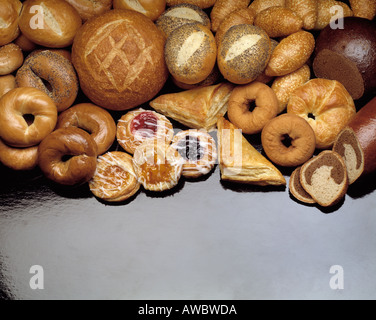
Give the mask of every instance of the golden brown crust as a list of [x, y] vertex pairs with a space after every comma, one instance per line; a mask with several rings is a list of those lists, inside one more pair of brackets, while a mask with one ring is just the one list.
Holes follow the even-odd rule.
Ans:
[[24, 60], [23, 54], [21, 48], [17, 45], [13, 43], [11, 43], [0, 47], [0, 76], [6, 75], [10, 74], [19, 68], [22, 64]]
[[300, 116], [306, 120], [310, 124], [314, 131], [316, 136], [316, 148], [323, 149], [330, 148], [333, 144], [337, 136], [340, 132], [349, 122], [354, 116], [356, 112], [354, 102], [350, 95], [341, 83], [335, 80], [331, 80], [316, 78], [307, 82], [298, 88], [291, 94], [287, 107], [287, 112]]
[[284, 7], [285, 5], [286, 0], [253, 0], [249, 6], [249, 7], [253, 9], [256, 13], [257, 14], [262, 11], [268, 8], [277, 6], [280, 7]]
[[314, 29], [317, 30], [321, 30], [327, 26], [328, 25], [329, 25], [332, 20], [332, 19], [336, 19], [338, 14], [338, 10], [333, 16], [333, 7], [338, 6], [342, 7], [343, 17], [346, 17], [353, 16], [353, 13], [349, 6], [345, 3], [341, 1], [331, 0], [317, 0], [318, 15]]
[[96, 197], [109, 202], [121, 202], [126, 200], [135, 195], [140, 188], [140, 184], [133, 168], [132, 156], [123, 152], [116, 151], [112, 152], [109, 152], [97, 158], [96, 170], [93, 177], [89, 182], [89, 187], [91, 191]]
[[120, 118], [117, 125], [117, 131], [116, 136], [118, 142], [123, 149], [132, 154], [134, 153], [137, 147], [147, 140], [154, 139], [156, 138], [165, 143], [168, 144], [172, 141], [174, 133], [172, 124], [166, 117], [156, 112], [140, 108], [135, 110], [134, 110], [127, 113]]
[[4, 165], [14, 170], [18, 170], [22, 171], [25, 170], [31, 170], [35, 168], [38, 164], [38, 146], [36, 146], [25, 148], [17, 148], [11, 147], [6, 144], [0, 138], [0, 162]]
[[181, 131], [174, 136], [172, 143], [172, 147], [178, 151], [184, 160], [183, 165], [183, 176], [189, 178], [197, 178], [207, 174], [214, 168], [217, 158], [217, 150], [215, 141], [206, 130], [201, 130], [191, 129], [189, 130]]
[[294, 11], [303, 21], [303, 28], [307, 30], [310, 30], [314, 28], [318, 17], [318, 1], [316, 0], [286, 0], [285, 2], [285, 6], [290, 9]]
[[[93, 176], [96, 168], [97, 148], [96, 144], [92, 137], [85, 131], [81, 129], [73, 127], [56, 129], [41, 142], [38, 149], [39, 166], [47, 178], [59, 184], [66, 185], [75, 185], [88, 182]], [[65, 161], [64, 156], [71, 157]]]
[[[24, 3], [20, 16], [19, 22], [19, 26], [22, 33], [33, 42], [40, 45], [53, 48], [63, 48], [71, 45], [76, 34], [82, 23], [80, 16], [76, 9], [71, 6], [68, 2], [57, 0], [31, 0]], [[32, 9], [33, 6], [38, 6]], [[33, 10], [37, 8], [40, 10]]]
[[64, 111], [72, 105], [77, 97], [79, 88], [77, 76], [72, 63], [62, 55], [49, 50], [43, 50], [38, 52], [30, 54], [26, 59], [22, 67], [17, 71], [16, 82], [18, 87], [33, 87], [45, 92], [54, 101], [59, 112]]
[[82, 91], [95, 104], [110, 110], [127, 110], [139, 105], [153, 98], [165, 84], [168, 76], [168, 72], [164, 58], [164, 49], [165, 39], [153, 22], [142, 14], [135, 11], [116, 9], [88, 21], [80, 30], [75, 38], [72, 50], [72, 60], [78, 74]]
[[245, 139], [240, 130], [235, 127], [232, 123], [222, 118], [218, 120], [218, 129], [217, 133], [218, 137], [218, 150], [219, 162], [221, 173], [221, 179], [240, 183], [253, 184], [262, 186], [271, 185], [286, 185], [286, 180], [279, 170], [269, 161], [263, 156]]
[[[228, 113], [229, 120], [237, 127], [241, 129], [244, 134], [252, 134], [259, 133], [268, 122], [277, 115], [278, 107], [278, 100], [273, 90], [268, 86], [262, 83], [256, 81], [247, 85], [241, 86], [237, 86], [232, 92], [229, 100]], [[253, 111], [249, 111], [250, 102], [255, 101], [256, 106]]]
[[160, 15], [165, 11], [166, 5], [166, 0], [114, 0], [113, 5], [114, 9], [124, 9], [133, 10], [142, 13], [153, 21], [157, 20]]
[[313, 130], [306, 120], [296, 115], [290, 114], [283, 114], [269, 121], [265, 126], [262, 131], [261, 139], [263, 148], [269, 159], [274, 163], [281, 166], [292, 167], [296, 167], [306, 162], [312, 157], [316, 147], [315, 134]]
[[376, 2], [372, 0], [349, 0], [351, 8], [355, 17], [359, 17], [364, 18], [371, 20], [376, 16]]
[[104, 13], [105, 12], [110, 10], [112, 6], [112, 0], [64, 0], [67, 2], [75, 8], [84, 22], [95, 16], [97, 16]]
[[[55, 104], [46, 94], [39, 90], [34, 88], [15, 88], [4, 95], [0, 100], [0, 136], [8, 145], [16, 147], [30, 147], [38, 144], [49, 134], [54, 130], [57, 119], [57, 110]], [[31, 115], [34, 117], [32, 123], [28, 123], [24, 116]]]
[[30, 52], [36, 49], [37, 48], [37, 44], [36, 44], [30, 40], [24, 35], [21, 32], [20, 34], [14, 41], [14, 43], [18, 45], [22, 50], [24, 52]]
[[289, 180], [289, 190], [292, 196], [301, 202], [308, 204], [314, 204], [315, 202], [312, 198], [304, 189], [301, 185], [300, 180], [300, 173], [301, 167], [297, 167], [292, 173]]
[[115, 140], [116, 134], [116, 124], [113, 118], [109, 112], [102, 108], [90, 103], [81, 103], [73, 106], [59, 115], [56, 127], [57, 129], [71, 126], [80, 128], [90, 133], [97, 145], [98, 149], [98, 155], [105, 153], [112, 145]]
[[181, 4], [186, 3], [198, 6], [199, 7], [202, 9], [206, 9], [211, 7], [215, 4], [216, 0], [166, 0], [167, 6], [173, 6]]
[[21, 10], [23, 4], [18, 0], [0, 0], [0, 46], [6, 45], [14, 40], [18, 37], [19, 33], [19, 29], [18, 25], [19, 21], [19, 14]]
[[180, 92], [162, 95], [150, 102], [150, 106], [158, 112], [181, 123], [189, 128], [196, 129], [204, 129], [208, 131], [212, 130], [215, 126], [219, 118], [223, 116], [227, 111], [228, 100], [234, 87], [231, 83], [225, 82], [216, 85], [193, 89]]
[[13, 75], [7, 75], [3, 76], [0, 76], [0, 98], [8, 92], [16, 87], [16, 83], [15, 78]]

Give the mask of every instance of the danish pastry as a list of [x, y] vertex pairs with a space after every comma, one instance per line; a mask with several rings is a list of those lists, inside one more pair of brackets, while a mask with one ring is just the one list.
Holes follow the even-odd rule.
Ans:
[[96, 197], [109, 202], [119, 202], [127, 200], [135, 194], [141, 187], [133, 168], [132, 156], [124, 152], [114, 151], [115, 152], [110, 152], [98, 157], [97, 162], [96, 170], [93, 177], [89, 182], [89, 187], [91, 191]]
[[213, 168], [217, 159], [217, 151], [215, 141], [206, 130], [199, 130], [191, 129], [189, 130], [181, 131], [174, 136], [171, 146], [177, 150], [184, 160], [183, 165], [183, 170], [182, 175], [187, 178], [196, 178], [208, 174]]
[[160, 140], [155, 139], [146, 141], [136, 148], [133, 158], [133, 165], [137, 176], [140, 183], [143, 185], [144, 189], [151, 191], [165, 191], [171, 189], [177, 185], [182, 174], [183, 164], [183, 160], [179, 153], [176, 149]]
[[131, 111], [122, 116], [118, 122], [116, 136], [118, 142], [123, 149], [132, 154], [134, 153], [135, 149], [145, 141], [155, 138], [163, 142], [168, 144], [172, 141], [174, 132], [173, 131], [173, 127], [170, 121], [164, 116], [156, 112], [139, 108], [139, 109]]

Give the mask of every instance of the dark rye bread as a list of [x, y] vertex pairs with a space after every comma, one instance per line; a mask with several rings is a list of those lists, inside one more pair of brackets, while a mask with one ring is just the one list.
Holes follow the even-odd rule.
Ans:
[[313, 199], [317, 203], [322, 206], [326, 207], [334, 205], [340, 201], [346, 194], [348, 187], [348, 180], [345, 162], [339, 154], [333, 151], [326, 150], [310, 160], [303, 165], [300, 172], [300, 183], [305, 190]]
[[301, 166], [298, 166], [292, 173], [290, 177], [289, 184], [289, 190], [292, 196], [298, 200], [304, 203], [310, 204], [314, 204], [315, 202], [312, 197], [308, 194], [302, 186], [300, 182], [300, 176]]

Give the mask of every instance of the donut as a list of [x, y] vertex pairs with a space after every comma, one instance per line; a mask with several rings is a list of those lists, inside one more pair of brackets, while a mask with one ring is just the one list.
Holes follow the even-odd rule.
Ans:
[[212, 71], [216, 63], [216, 59], [217, 49], [214, 36], [209, 29], [197, 23], [195, 24], [186, 24], [172, 31], [167, 39], [165, 47], [165, 57], [166, 63], [171, 75], [178, 81], [188, 84], [196, 84], [206, 79]]
[[296, 167], [306, 162], [312, 157], [315, 150], [316, 143], [315, 138], [315, 134], [308, 122], [299, 116], [288, 114], [283, 114], [267, 122], [261, 133], [261, 138], [263, 149], [270, 160], [278, 165], [288, 167]]
[[0, 46], [6, 45], [16, 39], [19, 34], [19, 29], [18, 25], [19, 19], [19, 15], [22, 7], [22, 3], [18, 0], [0, 0]]
[[124, 152], [117, 151], [113, 151], [98, 157], [97, 161], [96, 170], [93, 177], [89, 182], [89, 187], [91, 191], [97, 198], [110, 202], [121, 202], [126, 200], [133, 196], [140, 188], [140, 184], [133, 168], [132, 156]]
[[112, 0], [64, 0], [67, 2], [75, 8], [84, 22], [95, 16], [97, 16], [105, 12], [110, 10], [112, 6]]
[[177, 185], [182, 173], [183, 160], [179, 153], [176, 149], [162, 141], [157, 139], [156, 139], [146, 141], [136, 148], [133, 158], [133, 166], [139, 181], [143, 186], [145, 190], [154, 191], [165, 191], [171, 189]]
[[56, 130], [47, 136], [40, 144], [38, 149], [39, 167], [47, 178], [59, 184], [66, 185], [76, 185], [88, 182], [94, 175], [96, 167], [97, 151], [97, 147], [95, 142], [89, 133], [81, 129], [73, 127], [61, 128]]
[[57, 120], [57, 112], [55, 104], [46, 94], [39, 90], [34, 88], [15, 88], [4, 95], [0, 100], [0, 136], [8, 145], [16, 147], [28, 147], [37, 145], [48, 135], [54, 130]]
[[102, 108], [90, 103], [81, 103], [70, 108], [61, 113], [58, 117], [56, 128], [61, 128], [74, 126], [83, 129], [91, 134], [98, 147], [98, 155], [105, 153], [112, 145], [116, 136], [116, 123], [109, 112]]
[[172, 141], [174, 133], [172, 124], [165, 116], [153, 111], [144, 110], [142, 107], [133, 111], [128, 112], [119, 119], [117, 126], [117, 131], [116, 136], [118, 142], [123, 149], [132, 154], [133, 154], [136, 148], [146, 140], [154, 139], [156, 138], [166, 143], [170, 143]]
[[16, 78], [17, 87], [34, 87], [46, 93], [55, 102], [58, 112], [62, 112], [71, 106], [75, 100], [78, 94], [78, 80], [73, 66], [71, 62], [60, 54], [48, 50], [44, 50], [37, 53], [33, 53], [27, 57], [22, 67], [17, 71]]
[[11, 147], [6, 144], [0, 138], [0, 162], [4, 165], [14, 170], [30, 170], [35, 168], [38, 164], [38, 146], [36, 146], [25, 148], [17, 148]]
[[0, 47], [0, 76], [10, 74], [19, 68], [22, 64], [24, 60], [24, 57], [21, 48], [17, 45], [13, 43], [11, 43]]
[[6, 75], [4, 76], [0, 76], [0, 98], [8, 92], [16, 87], [15, 77], [12, 75]]
[[174, 136], [172, 143], [172, 147], [176, 149], [184, 160], [183, 165], [183, 170], [182, 175], [187, 178], [196, 178], [208, 174], [213, 168], [217, 159], [217, 151], [215, 141], [206, 130], [199, 130], [191, 129], [189, 130], [181, 131]]
[[166, 0], [114, 0], [113, 5], [114, 9], [125, 9], [137, 11], [143, 14], [149, 18], [153, 21], [157, 20], [160, 15], [165, 11], [166, 5]]
[[65, 1], [57, 0], [30, 0], [24, 2], [22, 11], [21, 11], [19, 19], [19, 27], [22, 33], [31, 41], [42, 46], [53, 48], [63, 48], [71, 45], [76, 34], [82, 23], [81, 17], [75, 8]]
[[[253, 134], [261, 132], [266, 123], [277, 115], [278, 109], [278, 100], [273, 90], [265, 84], [255, 81], [250, 84], [236, 87], [231, 94], [228, 105], [228, 114], [229, 120], [245, 134]], [[255, 107], [253, 111], [249, 111], [250, 104], [253, 100], [255, 103]]]
[[327, 149], [332, 147], [336, 138], [341, 131], [349, 122], [355, 116], [356, 110], [354, 102], [350, 94], [341, 83], [335, 80], [331, 80], [319, 78], [315, 78], [302, 85], [291, 93], [287, 106], [287, 113], [298, 115], [306, 120], [310, 124], [314, 131], [316, 136], [316, 148], [321, 149]]

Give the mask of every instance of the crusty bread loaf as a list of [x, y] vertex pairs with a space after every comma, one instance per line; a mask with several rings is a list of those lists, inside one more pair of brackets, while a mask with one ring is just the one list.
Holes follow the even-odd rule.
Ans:
[[80, 30], [75, 38], [72, 50], [72, 61], [78, 73], [81, 89], [93, 103], [111, 110], [126, 110], [139, 105], [153, 98], [163, 87], [168, 77], [168, 71], [165, 63], [164, 54], [165, 37], [149, 18], [138, 12], [122, 9], [110, 10], [102, 15], [89, 20]]
[[300, 180], [301, 184], [305, 190], [313, 199], [318, 204], [325, 207], [332, 206], [338, 203], [346, 194], [348, 187], [348, 180], [345, 162], [340, 155], [335, 152], [328, 150], [326, 150], [310, 160], [303, 165], [300, 172]]

